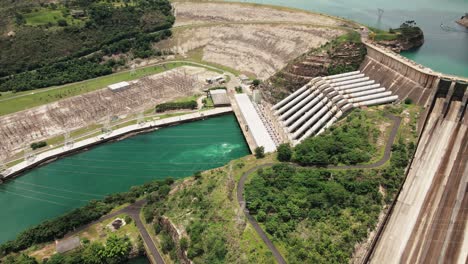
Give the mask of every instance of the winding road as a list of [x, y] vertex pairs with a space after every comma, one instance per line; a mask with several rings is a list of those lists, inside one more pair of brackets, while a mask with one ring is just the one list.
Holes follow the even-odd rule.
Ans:
[[[281, 264], [286, 264], [285, 259], [271, 241], [255, 219], [249, 212], [245, 207], [246, 203], [245, 199], [243, 195], [244, 194], [245, 182], [250, 175], [259, 169], [273, 166], [276, 163], [268, 163], [259, 165], [250, 169], [243, 174], [237, 186], [237, 199], [239, 204], [241, 208], [244, 208], [244, 213], [249, 222], [266, 245], [272, 253], [276, 261]], [[385, 116], [393, 120], [393, 126], [387, 141], [385, 148], [383, 157], [378, 161], [374, 163], [370, 164], [359, 165], [341, 166], [334, 166], [322, 167], [320, 168], [333, 169], [370, 169], [377, 168], [385, 164], [390, 159], [391, 155], [391, 149], [396, 137], [398, 133], [398, 130], [401, 124], [401, 118], [396, 116], [391, 115]], [[297, 167], [308, 168], [319, 168], [315, 166], [301, 166], [297, 164], [291, 164], [292, 165]]]
[[63, 238], [67, 238], [73, 236], [86, 229], [93, 225], [112, 218], [117, 216], [121, 214], [126, 214], [130, 216], [134, 220], [136, 227], [137, 227], [144, 242], [148, 257], [152, 263], [161, 264], [166, 264], [150, 236], [139, 216], [140, 211], [146, 203], [146, 199], [142, 199], [130, 205], [119, 210], [103, 216], [97, 220], [83, 226], [81, 226], [68, 234]]

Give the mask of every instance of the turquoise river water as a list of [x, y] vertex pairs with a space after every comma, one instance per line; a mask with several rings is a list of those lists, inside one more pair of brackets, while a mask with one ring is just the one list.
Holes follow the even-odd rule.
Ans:
[[[253, 0], [249, 0], [245, 2], [279, 5], [323, 13], [341, 17], [356, 21], [371, 26], [385, 29], [398, 27], [401, 23], [407, 20], [414, 20], [424, 30], [426, 43], [420, 48], [413, 51], [404, 52], [403, 55], [417, 62], [440, 72], [468, 77], [468, 30], [454, 22], [468, 11], [468, 0], [371, 0]], [[378, 9], [385, 10], [379, 21]]]
[[103, 144], [88, 151], [75, 154], [30, 171], [20, 177], [0, 186], [0, 203], [3, 207], [0, 211], [0, 218], [3, 222], [0, 226], [0, 243], [15, 238], [18, 233], [30, 226], [38, 224], [45, 220], [64, 214], [72, 209], [85, 205], [89, 200], [102, 198], [107, 194], [127, 191], [131, 186], [138, 185], [151, 180], [170, 177], [179, 178], [191, 175], [195, 172], [222, 166], [231, 160], [247, 155], [249, 151], [234, 115], [226, 115], [192, 123], [188, 123], [140, 135], [110, 144]]

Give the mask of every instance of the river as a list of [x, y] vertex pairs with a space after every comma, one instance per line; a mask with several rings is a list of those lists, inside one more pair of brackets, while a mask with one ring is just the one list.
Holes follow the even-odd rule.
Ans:
[[[406, 57], [440, 72], [468, 77], [468, 30], [454, 22], [468, 11], [468, 0], [391, 0], [287, 0], [249, 0], [248, 2], [267, 4], [280, 5], [328, 14], [345, 18], [374, 27], [385, 29], [398, 27], [403, 22], [407, 20], [414, 20], [423, 29], [425, 36], [425, 44], [419, 49], [402, 53]], [[379, 21], [378, 9], [382, 9], [383, 13]]]
[[0, 243], [15, 238], [17, 234], [28, 227], [38, 224], [45, 220], [61, 215], [73, 209], [85, 205], [90, 199], [101, 199], [107, 194], [127, 191], [132, 186], [142, 184], [153, 179], [163, 179], [168, 177], [181, 178], [191, 175], [195, 172], [222, 166], [231, 160], [247, 155], [249, 151], [234, 115], [226, 115], [192, 123], [188, 123], [136, 136], [117, 142], [98, 146], [88, 151], [79, 153], [56, 161], [30, 171], [19, 177], [0, 186], [0, 203], [3, 207], [0, 211]]

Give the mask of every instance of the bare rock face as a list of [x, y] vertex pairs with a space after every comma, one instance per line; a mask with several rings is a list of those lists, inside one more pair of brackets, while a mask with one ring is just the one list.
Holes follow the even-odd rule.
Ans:
[[456, 22], [461, 25], [468, 28], [468, 13], [467, 13], [458, 20]]
[[366, 54], [366, 49], [362, 43], [357, 43], [347, 42], [338, 44], [334, 43], [330, 43], [319, 48], [311, 51], [301, 56], [290, 63], [284, 68], [261, 85], [262, 98], [271, 103], [275, 103], [306, 84], [314, 77], [325, 76], [351, 71], [358, 69]]

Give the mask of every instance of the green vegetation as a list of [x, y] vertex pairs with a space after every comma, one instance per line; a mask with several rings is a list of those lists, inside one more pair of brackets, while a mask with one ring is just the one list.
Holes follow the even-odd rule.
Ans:
[[179, 102], [175, 101], [176, 102], [171, 102], [160, 104], [155, 107], [155, 111], [158, 113], [174, 110], [185, 109], [196, 109], [198, 105], [196, 100], [191, 100], [189, 101], [183, 101]]
[[208, 98], [204, 98], [202, 101], [203, 104], [203, 108], [212, 108], [214, 107], [214, 103], [211, 97], [206, 97]]
[[104, 88], [108, 85], [123, 81], [128, 81], [137, 79], [146, 76], [159, 73], [186, 65], [196, 66], [194, 64], [183, 62], [170, 62], [165, 64], [136, 69], [135, 74], [131, 74], [129, 71], [116, 73], [90, 80], [52, 88], [45, 90], [38, 90], [34, 92], [29, 91], [14, 93], [6, 93], [1, 98], [0, 109], [0, 115], [8, 114], [56, 101], [96, 90]]
[[39, 141], [41, 142], [35, 142], [30, 145], [30, 147], [34, 150], [47, 146], [47, 142], [43, 141]]
[[[193, 177], [180, 181], [173, 192], [156, 208], [152, 209], [155, 217], [156, 227], [159, 232], [158, 238], [166, 244], [166, 246], [173, 244], [176, 251], [187, 247], [187, 255], [195, 264], [214, 263], [273, 263], [274, 259], [268, 249], [258, 237], [253, 229], [245, 223], [243, 213], [239, 208], [235, 196], [235, 182], [243, 172], [259, 163], [272, 161], [267, 157], [261, 160], [256, 160], [252, 155], [240, 160], [234, 161], [222, 168], [215, 169], [201, 173], [195, 173]], [[170, 238], [161, 236], [165, 229], [160, 224], [162, 219], [167, 219], [163, 222], [169, 221], [180, 230], [185, 230], [178, 241], [168, 242]], [[169, 250], [167, 254], [176, 264], [179, 260], [174, 258], [174, 254]]]
[[388, 32], [386, 31], [375, 28], [370, 28], [372, 32], [370, 36], [372, 39], [378, 42], [381, 41], [394, 41], [398, 40], [404, 42], [415, 40], [417, 40], [418, 43], [420, 38], [424, 39], [422, 30], [416, 25], [415, 21], [409, 20], [401, 24], [399, 28], [394, 29], [390, 28]]
[[252, 81], [252, 85], [256, 87], [258, 87], [260, 85], [261, 81], [257, 79], [255, 79]]
[[[170, 29], [174, 21], [170, 3], [166, 0], [151, 1], [143, 0], [134, 0], [131, 5], [127, 3], [116, 5], [108, 2], [73, 0], [50, 5], [44, 4], [40, 7], [34, 4], [16, 7], [16, 3], [7, 3], [3, 12], [14, 12], [16, 22], [15, 37], [0, 35], [0, 47], [1, 52], [0, 61], [0, 91], [22, 91], [62, 84], [83, 80], [111, 73], [113, 68], [123, 64], [128, 56], [143, 58], [162, 55], [161, 51], [153, 49], [152, 43], [171, 36]], [[70, 12], [80, 10], [83, 16], [78, 19], [72, 18]], [[118, 56], [119, 60], [105, 59], [112, 55]]]
[[366, 122], [368, 114], [364, 111], [356, 110], [346, 117], [346, 122], [341, 125], [332, 127], [325, 133], [317, 137], [307, 139], [297, 146], [294, 151], [293, 161], [303, 165], [325, 166], [343, 164], [350, 165], [368, 162], [376, 153], [376, 149], [374, 145], [379, 137], [379, 131], [373, 124]]
[[[352, 169], [348, 170], [315, 169], [298, 167], [285, 163], [278, 164], [266, 169], [259, 169], [246, 185], [245, 196], [249, 212], [260, 222], [262, 227], [272, 238], [285, 256], [288, 263], [348, 263], [354, 251], [355, 246], [366, 239], [370, 230], [374, 229], [383, 206], [391, 202], [403, 180], [406, 167], [415, 150], [415, 137], [405, 132], [411, 125], [410, 121], [401, 129], [398, 142], [393, 146], [390, 162], [382, 168], [363, 170]], [[293, 159], [303, 161], [306, 165], [339, 164], [352, 164], [369, 160], [369, 154], [375, 155], [376, 134], [373, 122], [364, 111], [355, 111], [339, 124], [320, 136], [308, 139], [294, 149]], [[286, 146], [280, 146], [277, 158], [285, 156], [286, 162], [288, 150]], [[396, 109], [389, 108], [393, 113]], [[400, 111], [407, 111], [400, 107]]]
[[348, 263], [355, 244], [366, 238], [368, 230], [374, 227], [381, 209], [382, 196], [379, 192], [379, 181], [374, 179], [376, 175], [372, 172], [354, 171], [344, 171], [309, 170], [296, 169], [290, 165], [280, 164], [271, 168], [258, 171], [246, 189], [248, 209], [264, 227], [265, 232], [280, 240], [286, 248], [288, 263], [298, 263], [306, 261], [312, 263]]
[[[114, 264], [125, 263], [129, 256], [132, 249], [132, 244], [127, 236], [119, 237], [115, 235], [111, 235], [106, 241], [105, 246], [97, 242], [90, 243], [87, 241], [84, 246], [76, 250], [63, 254], [59, 253], [55, 254], [49, 259], [47, 261], [43, 261], [42, 263], [53, 264], [68, 264], [91, 263], [95, 264], [104, 263]], [[4, 263], [9, 264], [38, 263], [34, 258], [22, 254], [22, 255], [15, 256], [11, 255], [6, 258]]]
[[168, 192], [170, 189], [169, 185], [173, 182], [169, 180], [164, 181], [152, 181], [140, 186], [135, 186], [131, 188], [129, 192], [112, 194], [101, 201], [93, 200], [83, 207], [74, 210], [64, 215], [54, 219], [46, 221], [41, 224], [26, 230], [19, 235], [15, 240], [6, 242], [0, 246], [0, 256], [5, 256], [13, 252], [18, 252], [34, 245], [55, 240], [62, 237], [67, 233], [78, 227], [89, 223], [110, 212], [113, 208], [126, 203], [133, 203], [138, 199], [144, 197], [147, 193], [160, 192]]
[[254, 153], [255, 151], [255, 156], [257, 159], [261, 159], [265, 157], [265, 154], [264, 147], [262, 146], [255, 148]]
[[284, 162], [288, 162], [291, 160], [293, 152], [290, 145], [285, 143], [278, 146], [277, 151], [277, 159], [280, 161]]

